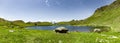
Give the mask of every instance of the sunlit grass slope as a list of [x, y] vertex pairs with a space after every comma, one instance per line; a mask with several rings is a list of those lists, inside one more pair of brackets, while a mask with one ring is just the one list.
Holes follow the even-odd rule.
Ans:
[[115, 31], [120, 31], [120, 0], [116, 0], [116, 1], [109, 5], [107, 5], [97, 9], [94, 14], [95, 15], [93, 15], [85, 20], [84, 21], [85, 24], [94, 25], [100, 25], [105, 26], [109, 26]]

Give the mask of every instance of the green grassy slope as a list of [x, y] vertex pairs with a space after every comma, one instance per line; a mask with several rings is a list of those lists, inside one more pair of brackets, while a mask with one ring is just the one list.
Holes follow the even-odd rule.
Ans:
[[4, 25], [9, 26], [11, 24], [10, 21], [6, 20], [2, 18], [0, 18], [0, 26], [6, 26]]
[[90, 17], [84, 20], [85, 25], [86, 24], [93, 25], [98, 25], [107, 26], [111, 26], [114, 31], [120, 31], [119, 27], [120, 29], [120, 0], [116, 0], [116, 1], [111, 4], [112, 5], [107, 5], [97, 9], [94, 14], [95, 15], [93, 15]]

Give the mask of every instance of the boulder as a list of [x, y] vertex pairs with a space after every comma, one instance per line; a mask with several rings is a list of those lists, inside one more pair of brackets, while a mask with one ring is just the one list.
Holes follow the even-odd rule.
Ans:
[[97, 28], [93, 30], [94, 32], [101, 33], [102, 31], [103, 30]]
[[68, 29], [64, 27], [59, 27], [54, 30], [56, 33], [67, 33], [68, 31]]

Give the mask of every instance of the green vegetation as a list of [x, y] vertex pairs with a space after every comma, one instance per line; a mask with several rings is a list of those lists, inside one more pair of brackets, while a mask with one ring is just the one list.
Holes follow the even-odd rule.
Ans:
[[69, 21], [65, 22], [66, 21], [56, 23], [56, 25], [79, 25], [80, 22], [84, 20], [73, 20]]
[[48, 22], [35, 22], [35, 26], [49, 26], [54, 25], [52, 23]]
[[120, 38], [120, 34], [119, 36], [120, 33], [114, 33], [116, 32], [112, 33], [114, 32], [104, 33], [99, 34], [97, 33], [89, 33], [75, 32], [71, 32], [67, 34], [63, 34], [55, 33], [54, 31], [50, 31], [38, 30], [29, 30], [23, 29], [13, 28], [15, 29], [11, 28], [13, 29], [8, 28], [10, 29], [0, 27], [0, 43], [119, 43], [120, 41], [119, 42]]
[[70, 25], [69, 22], [59, 22], [55, 24], [53, 25]]
[[[119, 36], [120, 28], [119, 30], [120, 26], [119, 27], [120, 23], [120, 0], [118, 0], [114, 2], [110, 5], [107, 5], [100, 8], [97, 8], [99, 9], [95, 11], [94, 15], [93, 15], [90, 17], [84, 20], [74, 20], [67, 22], [60, 22], [53, 24], [50, 22], [27, 22], [27, 23], [21, 20], [11, 21], [10, 21], [0, 18], [0, 43], [120, 43], [120, 34]], [[40, 30], [34, 30], [26, 29], [23, 27], [28, 26], [49, 26], [52, 25], [75, 25], [80, 26], [78, 25], [82, 26], [80, 25], [89, 26], [94, 26], [96, 28], [102, 29], [106, 31], [108, 30], [105, 28], [112, 28], [112, 32], [110, 31], [108, 32], [96, 33], [90, 32], [92, 33], [87, 32], [89, 33], [77, 32], [71, 32], [67, 34], [65, 34], [55, 33], [54, 31]], [[118, 32], [113, 32], [113, 31], [117, 31]]]
[[21, 27], [32, 26], [49, 26], [54, 25], [50, 22], [25, 22], [21, 20], [9, 21], [2, 18], [0, 18], [0, 26], [13, 27], [13, 28], [17, 26], [17, 27]]
[[110, 32], [111, 30], [111, 28], [106, 26], [91, 26], [94, 28], [90, 30], [92, 31], [90, 32], [94, 32], [95, 29], [100, 29], [102, 33], [103, 32]]
[[111, 27], [113, 31], [115, 31], [119, 32], [120, 31], [119, 27], [120, 28], [119, 24], [120, 26], [120, 0], [116, 0], [116, 1], [111, 4], [112, 5], [107, 5], [100, 8], [97, 8], [99, 9], [95, 11], [94, 15], [92, 15], [92, 16], [88, 18], [83, 21], [81, 21], [83, 22], [78, 24], [82, 25], [94, 25], [103, 26], [107, 26]]
[[8, 25], [6, 26], [10, 25], [10, 22], [4, 19], [0, 18], [0, 26], [1, 26]]

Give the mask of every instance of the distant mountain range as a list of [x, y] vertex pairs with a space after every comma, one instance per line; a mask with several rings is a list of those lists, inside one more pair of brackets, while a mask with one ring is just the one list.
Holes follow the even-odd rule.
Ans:
[[53, 24], [50, 22], [25, 22], [21, 20], [9, 21], [2, 18], [0, 18], [0, 26], [9, 27], [13, 27], [13, 28], [17, 26], [22, 27], [22, 28], [26, 26], [49, 26]]

